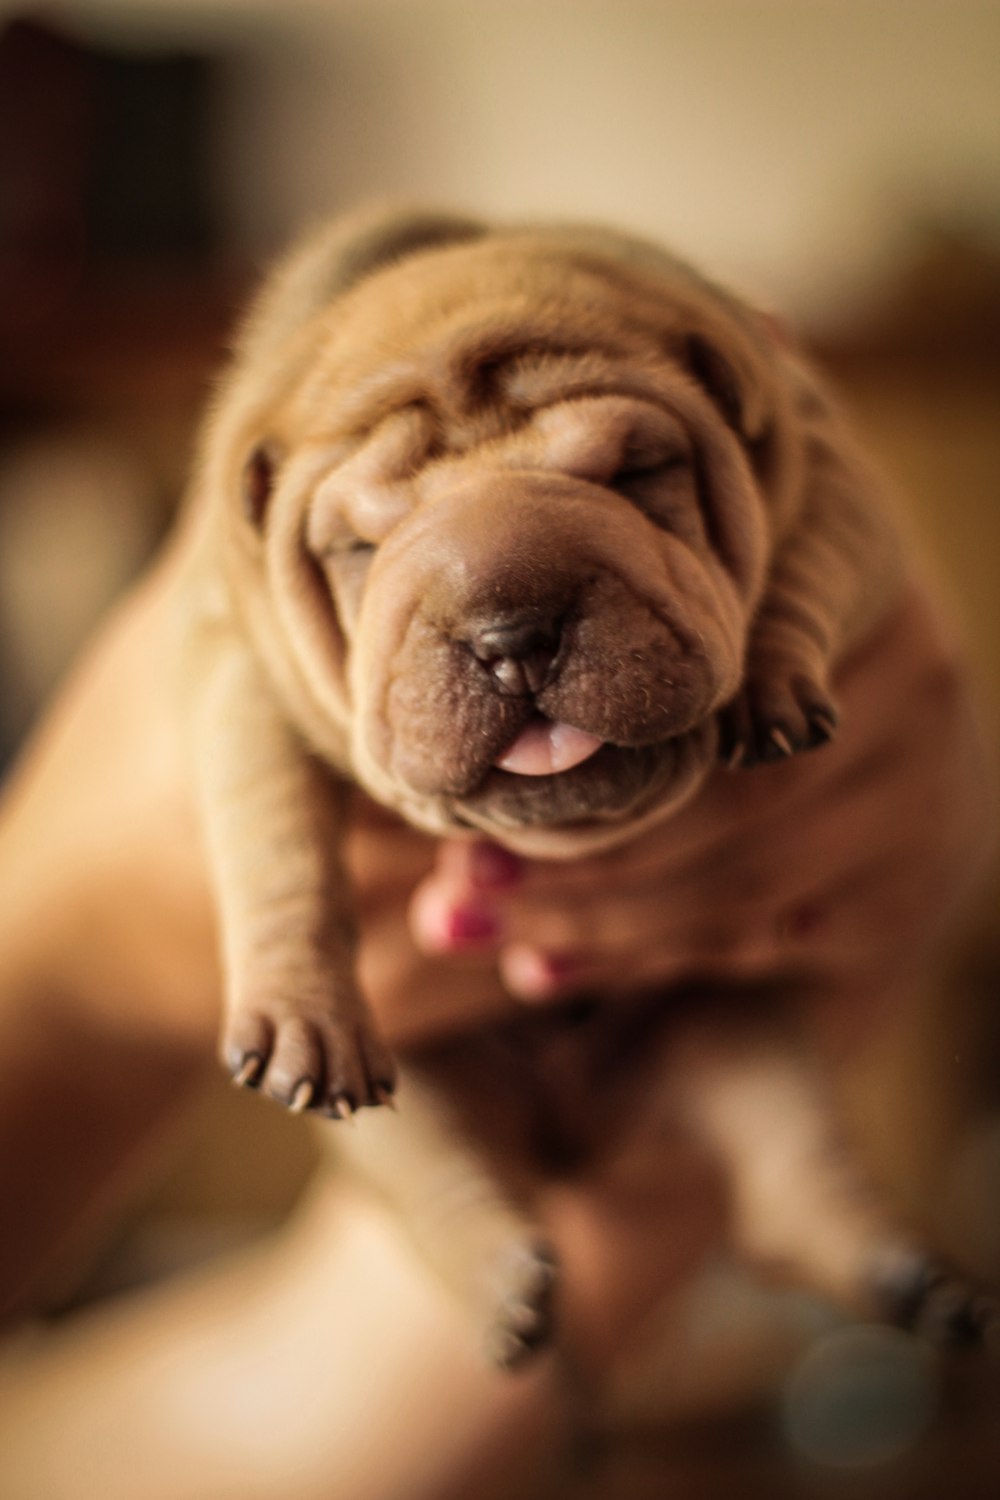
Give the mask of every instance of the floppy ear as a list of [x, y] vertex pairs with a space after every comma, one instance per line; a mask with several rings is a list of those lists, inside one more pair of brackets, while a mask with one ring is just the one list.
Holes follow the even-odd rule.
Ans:
[[688, 335], [685, 344], [686, 363], [689, 370], [712, 398], [728, 425], [745, 441], [754, 442], [763, 435], [766, 414], [758, 380], [748, 368], [738, 370], [736, 360], [722, 352], [715, 340], [701, 333]]
[[279, 460], [279, 456], [273, 444], [263, 442], [255, 445], [245, 463], [241, 479], [241, 499], [244, 516], [254, 530], [262, 531], [264, 527]]
[[219, 426], [227, 426], [242, 453], [240, 487], [242, 514], [253, 530], [263, 532], [282, 455], [268, 431], [268, 411], [297, 375], [312, 353], [295, 335], [323, 308], [380, 267], [430, 247], [457, 243], [486, 235], [487, 227], [473, 220], [450, 215], [400, 210], [370, 210], [326, 224], [276, 266], [267, 278], [236, 340], [234, 367], [220, 403]]

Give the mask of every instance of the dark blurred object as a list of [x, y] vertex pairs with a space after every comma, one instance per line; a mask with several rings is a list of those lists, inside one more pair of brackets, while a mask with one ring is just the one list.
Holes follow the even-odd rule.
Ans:
[[961, 226], [942, 223], [923, 226], [914, 238], [914, 253], [902, 267], [891, 293], [876, 312], [868, 335], [869, 343], [930, 356], [943, 349], [972, 363], [984, 360], [1000, 362], [1000, 248], [995, 241]]
[[894, 361], [931, 363], [941, 360], [970, 371], [986, 366], [993, 375], [1000, 366], [1000, 246], [993, 236], [959, 222], [926, 222], [909, 226], [907, 253], [900, 256], [890, 283], [881, 290], [877, 300], [863, 298], [852, 316], [820, 337], [815, 346], [820, 359], [851, 372], [855, 366], [891, 366]]
[[[211, 172], [216, 122], [224, 108], [230, 58], [225, 53], [112, 50], [24, 16], [0, 30], [0, 536], [19, 545], [5, 556], [0, 605], [0, 764], [16, 745], [46, 690], [114, 595], [123, 588], [170, 521], [190, 465], [192, 431], [243, 291], [244, 279], [222, 253]], [[56, 599], [73, 601], [62, 631], [50, 628]]]
[[214, 58], [184, 53], [127, 53], [96, 49], [33, 19], [14, 19], [0, 35], [0, 269], [8, 314], [23, 319], [51, 313], [95, 270], [109, 263], [154, 261], [196, 267], [206, 262], [215, 243], [205, 151], [218, 63]]
[[85, 200], [91, 250], [102, 259], [168, 259], [197, 266], [206, 262], [215, 242], [204, 146], [209, 132], [216, 61], [191, 54], [133, 55], [98, 54], [93, 60], [97, 99], [92, 169]]
[[227, 58], [222, 54], [167, 51], [126, 52], [97, 47], [35, 19], [20, 18], [0, 32], [0, 418], [8, 427], [40, 417], [123, 415], [122, 403], [171, 401], [175, 386], [191, 394], [192, 374], [214, 356], [239, 294], [220, 250], [221, 235], [214, 218], [211, 167], [213, 132], [226, 80]]
[[30, 320], [37, 310], [65, 296], [83, 254], [84, 227], [83, 184], [92, 125], [91, 89], [82, 49], [31, 22], [14, 20], [0, 35], [0, 283], [3, 289], [0, 313], [4, 320]]

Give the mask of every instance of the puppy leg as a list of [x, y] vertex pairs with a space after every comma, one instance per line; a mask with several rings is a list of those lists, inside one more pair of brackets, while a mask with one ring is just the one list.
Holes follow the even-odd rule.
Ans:
[[835, 663], [871, 627], [890, 598], [899, 571], [898, 546], [878, 480], [819, 394], [809, 390], [800, 399], [805, 430], [805, 469], [798, 512], [786, 533], [778, 538], [766, 589], [750, 632], [742, 689], [721, 717], [721, 751], [728, 764], [746, 766], [779, 759], [822, 745], [833, 736], [839, 719], [829, 679]]
[[396, 1211], [421, 1255], [471, 1315], [488, 1358], [502, 1368], [514, 1368], [547, 1342], [551, 1333], [556, 1272], [555, 1256], [537, 1226], [506, 1190], [430, 1078], [409, 1066], [402, 1077], [398, 1112], [379, 1111], [359, 1118], [350, 1132], [337, 1132], [331, 1149]]
[[855, 1314], [882, 1319], [919, 1331], [942, 1344], [992, 1342], [1000, 1332], [997, 1304], [938, 1267], [927, 1249], [901, 1225], [868, 1181], [845, 1141], [826, 1079], [791, 1033], [740, 1022], [728, 1013], [714, 1025], [701, 1021], [685, 1030], [670, 1058], [671, 1085], [688, 1121], [720, 1155], [730, 1181], [733, 1234], [739, 1249], [758, 1265], [817, 1290]]
[[200, 663], [193, 694], [194, 749], [210, 860], [217, 895], [225, 972], [226, 1018], [221, 1047], [225, 1064], [237, 1081], [256, 1087], [293, 1108], [347, 1115], [360, 1106], [381, 1103], [393, 1088], [394, 1068], [354, 980], [354, 937], [346, 879], [341, 862], [342, 813], [340, 789], [332, 776], [307, 753], [283, 720], [269, 688], [247, 648], [236, 637], [219, 634]]

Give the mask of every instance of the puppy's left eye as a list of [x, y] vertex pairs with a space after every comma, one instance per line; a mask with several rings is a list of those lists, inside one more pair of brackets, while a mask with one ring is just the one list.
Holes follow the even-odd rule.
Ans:
[[702, 533], [698, 489], [692, 457], [686, 452], [679, 452], [652, 462], [625, 462], [611, 481], [614, 490], [638, 509], [658, 528], [694, 545], [701, 541]]
[[611, 488], [649, 513], [652, 519], [667, 525], [673, 507], [670, 503], [686, 487], [691, 475], [691, 463], [687, 454], [678, 453], [654, 459], [626, 459], [611, 479]]

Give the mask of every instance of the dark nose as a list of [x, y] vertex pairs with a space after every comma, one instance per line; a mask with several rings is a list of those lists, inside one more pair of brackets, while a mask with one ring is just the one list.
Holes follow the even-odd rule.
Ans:
[[561, 635], [561, 622], [535, 613], [480, 622], [469, 631], [468, 642], [475, 656], [492, 675], [501, 691], [507, 694], [521, 696], [539, 692], [549, 679], [559, 650]]

